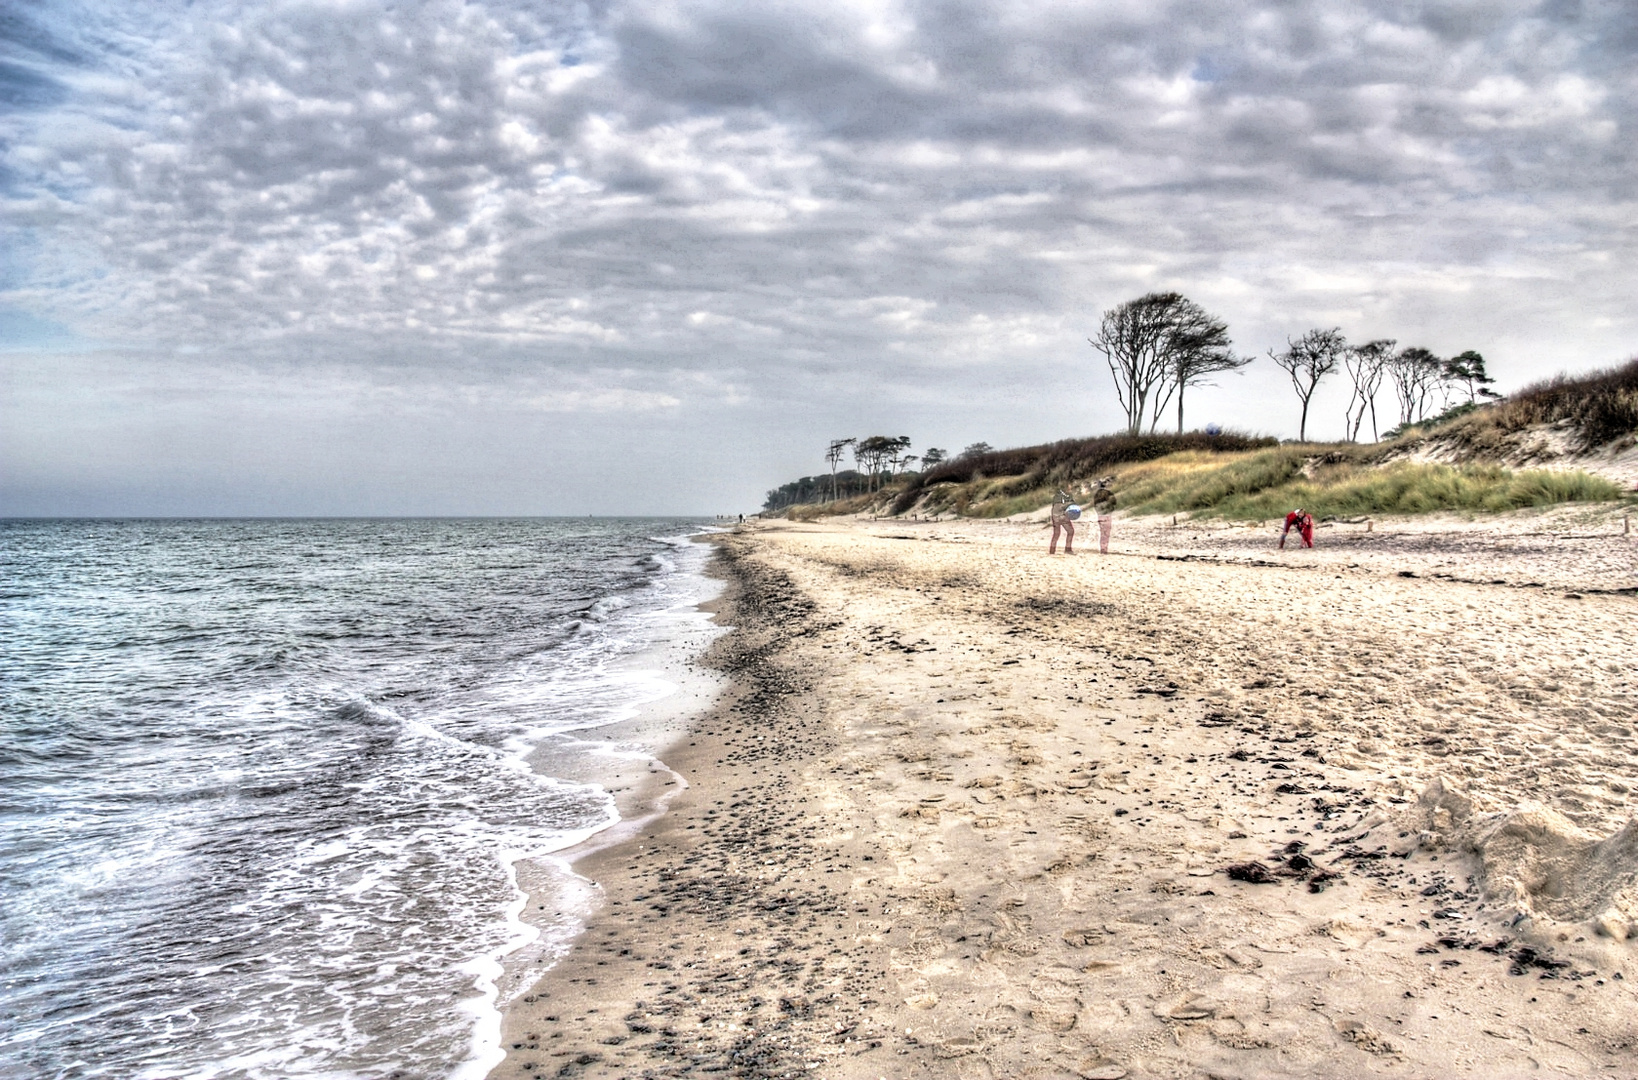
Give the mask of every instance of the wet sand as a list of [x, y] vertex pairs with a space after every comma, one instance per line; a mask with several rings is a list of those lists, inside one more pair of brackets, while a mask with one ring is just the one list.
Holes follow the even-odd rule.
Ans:
[[1638, 1075], [1638, 754], [1638, 537], [1620, 534], [1619, 515], [1591, 521], [1563, 514], [1492, 521], [1338, 525], [1319, 531], [1316, 551], [1274, 551], [1271, 530], [1192, 530], [1157, 521], [1118, 523], [1114, 555], [1045, 556], [1045, 533], [1033, 523], [760, 523], [720, 540], [730, 632], [707, 656], [733, 683], [721, 702], [664, 759], [690, 786], [632, 840], [588, 854], [575, 867], [597, 881], [604, 902], [577, 948], [505, 1017], [506, 1060], [492, 1076], [1165, 1077]]

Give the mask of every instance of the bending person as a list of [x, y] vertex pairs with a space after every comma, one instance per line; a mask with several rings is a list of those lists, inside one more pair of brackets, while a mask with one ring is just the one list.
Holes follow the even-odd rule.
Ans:
[[1312, 548], [1314, 523], [1312, 517], [1301, 507], [1287, 514], [1280, 539], [1279, 548], [1284, 549], [1287, 534], [1295, 527], [1299, 532], [1305, 548]]

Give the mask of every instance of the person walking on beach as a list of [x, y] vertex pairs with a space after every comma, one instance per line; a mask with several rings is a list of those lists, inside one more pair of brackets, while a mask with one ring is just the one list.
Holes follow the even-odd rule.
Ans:
[[1287, 535], [1294, 527], [1298, 530], [1305, 548], [1313, 548], [1313, 533], [1314, 523], [1312, 517], [1301, 507], [1287, 514], [1280, 539], [1279, 548], [1284, 549]]
[[1092, 504], [1098, 519], [1100, 547], [1100, 554], [1107, 554], [1112, 533], [1113, 513], [1116, 507], [1116, 498], [1110, 486], [1112, 477], [1099, 480], [1092, 497]]
[[1052, 532], [1049, 544], [1049, 555], [1055, 554], [1061, 531], [1065, 535], [1064, 551], [1065, 555], [1073, 555], [1074, 521], [1079, 518], [1081, 511], [1068, 494], [1060, 489], [1057, 497], [1053, 502], [1050, 513], [1050, 521]]

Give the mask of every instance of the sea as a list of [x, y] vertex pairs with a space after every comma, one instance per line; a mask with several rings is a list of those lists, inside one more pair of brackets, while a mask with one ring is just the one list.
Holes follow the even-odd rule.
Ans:
[[712, 693], [688, 663], [717, 631], [698, 607], [717, 587], [704, 573], [708, 519], [0, 521], [0, 1076], [169, 1080], [184, 1078], [479, 1078], [501, 1059], [499, 1012], [564, 954], [598, 897], [559, 853], [619, 829], [618, 786], [645, 775], [657, 790], [679, 784], [655, 755]]

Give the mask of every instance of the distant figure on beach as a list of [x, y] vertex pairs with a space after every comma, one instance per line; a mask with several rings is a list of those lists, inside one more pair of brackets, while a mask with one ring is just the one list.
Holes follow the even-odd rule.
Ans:
[[1113, 478], [1099, 479], [1092, 497], [1092, 504], [1097, 516], [1100, 542], [1100, 554], [1107, 554], [1112, 533], [1113, 513], [1116, 507], [1116, 497], [1109, 485]]
[[1065, 535], [1064, 554], [1073, 556], [1074, 522], [1080, 515], [1080, 509], [1068, 494], [1060, 489], [1057, 497], [1053, 502], [1050, 514], [1050, 521], [1052, 532], [1049, 544], [1049, 555], [1055, 554], [1061, 531]]
[[1287, 535], [1293, 528], [1299, 530], [1305, 548], [1313, 548], [1313, 531], [1314, 525], [1312, 517], [1301, 507], [1287, 514], [1280, 539], [1279, 548], [1284, 549]]

